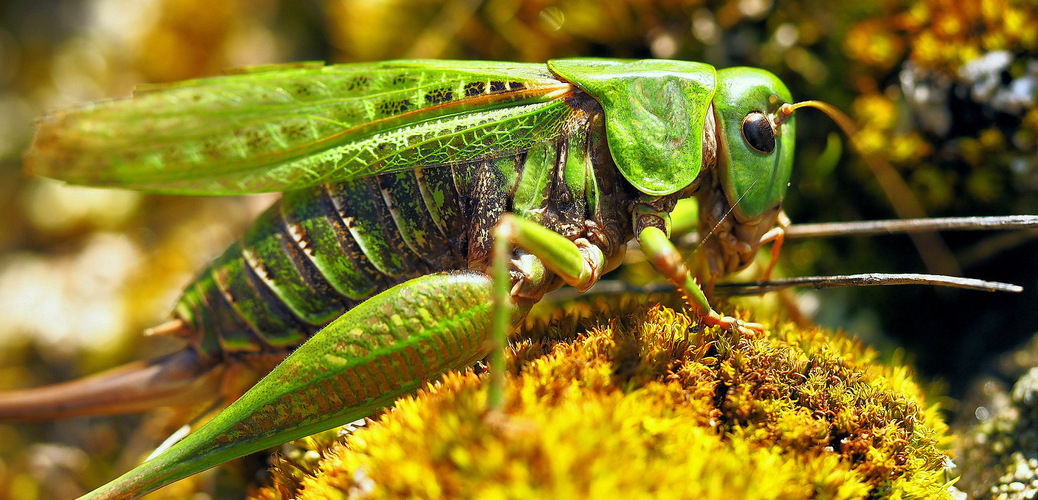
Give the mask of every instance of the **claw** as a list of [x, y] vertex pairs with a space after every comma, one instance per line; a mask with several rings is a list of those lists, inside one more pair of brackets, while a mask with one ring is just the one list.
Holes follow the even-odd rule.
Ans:
[[742, 335], [756, 336], [764, 333], [764, 326], [758, 323], [744, 322], [732, 316], [724, 316], [711, 309], [707, 315], [700, 315], [699, 322], [708, 326], [719, 327], [731, 331], [737, 331]]

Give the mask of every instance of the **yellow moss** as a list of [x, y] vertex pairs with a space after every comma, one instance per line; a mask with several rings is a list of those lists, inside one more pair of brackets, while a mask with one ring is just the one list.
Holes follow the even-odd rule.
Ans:
[[[947, 498], [943, 474], [945, 428], [934, 407], [927, 407], [907, 368], [877, 363], [876, 353], [841, 335], [825, 331], [781, 325], [756, 338], [709, 329], [697, 331], [686, 316], [660, 306], [592, 330], [575, 339], [524, 341], [512, 362], [507, 403], [501, 412], [487, 412], [484, 379], [471, 372], [449, 374], [414, 397], [401, 400], [378, 420], [320, 451], [324, 459], [301, 479], [275, 474], [277, 485], [257, 491], [255, 498], [397, 498], [401, 497], [560, 498], [586, 497], [665, 498]], [[544, 355], [530, 355], [539, 344]]]
[[866, 21], [851, 27], [844, 42], [844, 49], [851, 58], [861, 61], [872, 66], [884, 69], [892, 68], [903, 58], [904, 44], [902, 40], [883, 26], [880, 22], [872, 21]]
[[972, 60], [986, 52], [995, 50], [1034, 51], [1038, 42], [1038, 32], [1032, 28], [1038, 17], [1038, 11], [1033, 3], [1019, 0], [970, 0], [950, 3], [942, 0], [912, 0], [904, 3], [903, 10], [889, 16], [870, 19], [858, 23], [849, 29], [845, 44], [845, 50], [851, 58], [875, 67], [889, 69], [901, 63], [902, 47], [910, 47], [909, 58], [922, 67], [953, 75], [961, 65]]
[[[895, 2], [880, 10], [880, 14], [851, 25], [845, 39], [845, 51], [865, 73], [854, 85], [863, 92], [852, 105], [862, 129], [858, 136], [863, 154], [880, 156], [903, 171], [928, 214], [958, 206], [971, 199], [986, 205], [1006, 197], [1008, 188], [1024, 166], [1033, 164], [1036, 125], [1028, 120], [1026, 95], [1021, 96], [1018, 86], [1026, 76], [1027, 64], [1038, 50], [1038, 3], [1022, 0], [967, 0], [956, 2], [941, 0], [907, 0]], [[995, 52], [1002, 52], [1010, 61], [1004, 68], [990, 66], [998, 57], [982, 59]], [[890, 83], [897, 72], [907, 94], [900, 100]]]
[[876, 93], [870, 93], [857, 97], [852, 104], [853, 113], [858, 122], [862, 127], [887, 131], [893, 128], [897, 123], [897, 115], [898, 111], [895, 105], [890, 99], [883, 95]]

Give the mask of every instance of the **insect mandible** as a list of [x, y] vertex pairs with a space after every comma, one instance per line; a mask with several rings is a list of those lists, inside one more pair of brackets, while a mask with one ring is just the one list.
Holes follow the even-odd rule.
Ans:
[[[247, 388], [254, 380], [228, 380], [239, 373], [271, 373], [211, 421], [163, 453], [88, 496], [95, 499], [137, 496], [235, 457], [364, 417], [448, 370], [462, 368], [485, 356], [501, 339], [545, 293], [567, 284], [583, 291], [623, 261], [627, 242], [636, 238], [651, 262], [686, 295], [691, 311], [703, 325], [745, 330], [761, 328], [714, 311], [693, 276], [697, 273], [709, 286], [719, 277], [748, 266], [762, 245], [773, 241], [773, 263], [788, 221], [780, 210], [793, 164], [796, 107], [786, 86], [773, 74], [754, 68], [717, 69], [704, 63], [658, 60], [559, 59], [544, 64], [422, 60], [340, 65], [306, 64], [257, 68], [240, 74], [151, 87], [131, 98], [57, 112], [42, 119], [25, 161], [30, 172], [72, 183], [184, 195], [229, 195], [284, 191], [284, 195], [186, 289], [168, 321], [152, 331], [185, 338], [187, 347], [137, 371], [116, 370], [54, 387], [0, 395], [0, 419], [14, 420], [139, 411], [159, 405], [204, 401], [221, 388]], [[696, 272], [690, 271], [670, 240], [670, 213], [679, 199], [697, 197], [706, 240]]]

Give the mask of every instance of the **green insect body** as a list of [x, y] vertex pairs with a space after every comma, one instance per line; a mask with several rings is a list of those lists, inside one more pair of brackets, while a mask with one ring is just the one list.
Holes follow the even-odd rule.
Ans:
[[[361, 417], [449, 369], [463, 367], [489, 352], [491, 279], [492, 247], [501, 227], [508, 227], [510, 323], [514, 325], [544, 293], [568, 283], [584, 290], [622, 262], [627, 241], [637, 237], [657, 267], [692, 298], [692, 306], [706, 324], [740, 329], [740, 324], [713, 311], [669, 241], [669, 213], [679, 198], [699, 197], [703, 226], [718, 227], [701, 270], [709, 280], [747, 264], [760, 245], [772, 239], [791, 170], [794, 122], [780, 107], [792, 101], [787, 88], [772, 74], [746, 67], [717, 71], [707, 64], [672, 61], [554, 60], [546, 65], [455, 61], [396, 61], [374, 64], [278, 67], [148, 89], [133, 98], [64, 112], [43, 119], [26, 161], [32, 171], [71, 182], [179, 194], [235, 194], [283, 190], [286, 194], [186, 290], [168, 324], [155, 330], [185, 337], [189, 345], [173, 359], [187, 367], [174, 378], [211, 380], [210, 387], [228, 387], [229, 365], [240, 364], [261, 375], [305, 341], [284, 363], [215, 419], [165, 453], [109, 485], [98, 497], [112, 498], [145, 492], [234, 457]], [[52, 388], [51, 396], [0, 395], [0, 420], [142, 409], [157, 402], [183, 402], [183, 394], [142, 404], [124, 401], [93, 407], [69, 402], [47, 410], [74, 390], [112, 392], [103, 374], [100, 382]], [[348, 396], [321, 399], [336, 390]]]

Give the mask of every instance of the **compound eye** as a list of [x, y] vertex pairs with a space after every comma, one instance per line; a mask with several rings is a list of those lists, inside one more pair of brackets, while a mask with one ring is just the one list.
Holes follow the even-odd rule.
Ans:
[[755, 111], [748, 114], [744, 119], [742, 125], [742, 134], [745, 141], [749, 146], [760, 153], [767, 154], [774, 152], [775, 146], [775, 135], [770, 121], [765, 114], [759, 111]]

